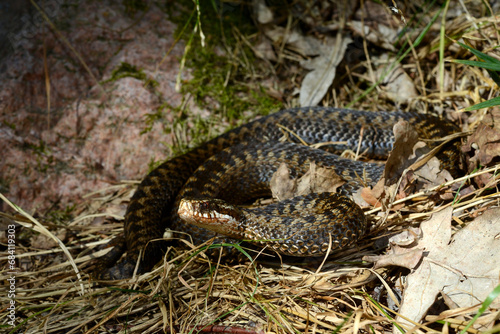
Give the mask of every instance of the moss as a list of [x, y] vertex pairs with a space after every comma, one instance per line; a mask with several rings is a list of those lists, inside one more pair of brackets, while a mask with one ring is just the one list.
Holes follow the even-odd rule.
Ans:
[[190, 58], [187, 63], [192, 70], [193, 79], [183, 84], [181, 91], [184, 94], [191, 94], [197, 104], [202, 108], [211, 110], [215, 113], [225, 118], [233, 125], [236, 121], [244, 118], [243, 112], [250, 110], [256, 111], [248, 117], [252, 117], [256, 114], [267, 114], [270, 110], [279, 108], [281, 103], [271, 98], [256, 84], [250, 82], [249, 77], [242, 68], [236, 66], [226, 57], [217, 55], [206, 47], [192, 53]]
[[140, 133], [143, 134], [148, 132], [152, 130], [152, 128], [156, 122], [161, 121], [164, 119], [164, 114], [163, 109], [164, 111], [164, 106], [160, 106], [162, 107], [157, 108], [154, 112], [146, 114], [145, 119], [146, 122], [145, 127]]
[[151, 78], [146, 75], [143, 70], [139, 69], [135, 66], [125, 62], [121, 62], [120, 66], [112, 70], [110, 78], [101, 82], [104, 83], [113, 82], [126, 77], [131, 77], [145, 82], [146, 86], [150, 88], [154, 88], [158, 86], [158, 82]]
[[6, 121], [8, 120], [2, 120], [2, 124], [7, 127], [8, 127], [13, 130], [16, 130], [16, 124], [12, 122], [13, 123]]
[[33, 156], [36, 158], [36, 165], [32, 166], [36, 170], [42, 173], [47, 173], [51, 166], [53, 162], [53, 158], [52, 153], [49, 148], [43, 140], [40, 140], [38, 144], [26, 143], [24, 145], [26, 149], [31, 151]]
[[58, 209], [49, 211], [46, 216], [50, 222], [63, 226], [66, 226], [73, 219], [75, 210], [76, 210], [76, 205], [70, 205], [62, 209]]

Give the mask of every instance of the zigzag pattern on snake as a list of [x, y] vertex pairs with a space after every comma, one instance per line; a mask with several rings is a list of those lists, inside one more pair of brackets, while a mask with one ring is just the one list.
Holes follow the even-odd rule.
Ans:
[[[314, 161], [334, 166], [338, 174], [346, 177], [347, 181], [343, 192], [348, 193], [362, 183], [370, 185], [377, 180], [382, 170], [380, 165], [344, 160], [330, 154], [315, 150], [310, 154], [309, 148], [291, 144], [282, 144], [282, 150], [273, 146], [283, 135], [282, 128], [290, 129], [308, 144], [323, 142], [346, 142], [343, 144], [326, 146], [336, 151], [357, 148], [362, 127], [363, 133], [360, 151], [371, 157], [385, 157], [393, 144], [392, 126], [399, 120], [405, 120], [415, 127], [422, 138], [438, 138], [457, 130], [453, 125], [436, 117], [416, 113], [388, 112], [369, 112], [323, 107], [309, 107], [284, 110], [256, 120], [229, 131], [186, 153], [167, 161], [155, 169], [142, 181], [130, 202], [126, 213], [124, 229], [127, 248], [127, 261], [135, 263], [142, 249], [143, 255], [142, 270], [148, 270], [160, 260], [165, 243], [149, 241], [161, 238], [166, 227], [185, 230], [202, 239], [209, 237], [214, 233], [195, 227], [181, 224], [175, 214], [180, 199], [176, 199], [185, 183], [202, 163], [216, 154], [230, 154], [227, 161], [218, 158], [212, 159], [222, 168], [230, 166], [236, 159], [230, 157], [236, 152], [251, 151], [250, 146], [257, 144], [262, 149], [269, 149], [269, 154], [280, 155], [275, 152], [282, 152], [282, 158], [289, 161], [296, 158], [297, 166], [307, 165], [307, 161]], [[254, 195], [244, 179], [249, 177], [250, 171], [241, 172], [242, 181], [225, 181], [218, 178], [210, 179], [216, 173], [208, 161], [201, 169], [182, 195], [196, 195], [195, 185], [205, 187], [218, 197], [234, 199], [238, 193], [237, 202], [244, 202]], [[453, 168], [455, 163], [453, 149], [448, 149], [441, 159], [449, 167]], [[358, 236], [365, 227], [353, 227], [348, 229]], [[264, 175], [264, 168], [256, 168], [254, 176]], [[293, 145], [292, 153], [287, 153], [285, 145]], [[360, 179], [359, 175], [369, 175], [364, 181]], [[298, 141], [292, 135], [289, 141]], [[234, 145], [247, 145], [239, 149]], [[248, 159], [257, 158], [249, 154]]]

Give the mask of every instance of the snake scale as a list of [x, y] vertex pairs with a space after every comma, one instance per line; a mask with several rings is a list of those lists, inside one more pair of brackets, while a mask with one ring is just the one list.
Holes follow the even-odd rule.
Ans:
[[[341, 193], [348, 194], [362, 185], [371, 185], [377, 181], [384, 168], [378, 164], [366, 163], [342, 159], [330, 153], [294, 143], [299, 141], [295, 136], [289, 136], [288, 142], [278, 142], [284, 135], [283, 128], [290, 130], [308, 144], [324, 142], [341, 142], [325, 147], [337, 151], [359, 147], [368, 156], [378, 158], [386, 157], [393, 144], [392, 126], [401, 119], [409, 122], [423, 138], [438, 138], [456, 131], [456, 126], [437, 117], [414, 113], [392, 112], [371, 112], [325, 107], [308, 107], [283, 110], [258, 119], [231, 130], [184, 154], [166, 161], [144, 178], [132, 198], [126, 212], [124, 227], [127, 255], [124, 262], [135, 264], [141, 252], [141, 271], [148, 270], [160, 260], [166, 246], [164, 241], [152, 241], [162, 238], [166, 227], [187, 232], [192, 235], [195, 242], [203, 241], [216, 234], [196, 226], [183, 223], [177, 215], [178, 205], [183, 197], [214, 197], [240, 204], [261, 196], [270, 195], [268, 183], [270, 177], [282, 161], [289, 163], [296, 176], [300, 176], [312, 160], [322, 166], [331, 166], [348, 181], [341, 189]], [[321, 212], [307, 213], [307, 204], [324, 198], [306, 198], [288, 200], [281, 212], [279, 208], [258, 209], [265, 215], [275, 212], [274, 220], [261, 219], [245, 237], [256, 240], [263, 236], [282, 240], [289, 239], [294, 243], [286, 245], [276, 245], [274, 248], [289, 254], [306, 255], [324, 251], [324, 236], [314, 235], [314, 231], [323, 223], [313, 221]], [[364, 214], [357, 206], [345, 201], [343, 196], [330, 194], [321, 196], [334, 196], [328, 200], [337, 204], [334, 208], [326, 205], [324, 211], [334, 211], [333, 218], [320, 216], [322, 220], [329, 218], [336, 227], [329, 232], [339, 247], [350, 244], [366, 230], [366, 223], [358, 218]], [[448, 149], [441, 158], [441, 163], [451, 167], [455, 166], [453, 149]], [[273, 234], [260, 233], [264, 229], [277, 230], [273, 225], [275, 220], [284, 220], [283, 231]], [[285, 214], [295, 209], [304, 220], [300, 223], [295, 224]], [[363, 130], [362, 140], [359, 144], [361, 127]], [[305, 232], [300, 231], [306, 226], [311, 227]], [[295, 238], [304, 234], [313, 236]]]

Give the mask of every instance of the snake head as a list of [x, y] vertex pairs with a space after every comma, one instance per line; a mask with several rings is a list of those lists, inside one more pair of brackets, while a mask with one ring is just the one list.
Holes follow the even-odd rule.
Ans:
[[238, 231], [241, 231], [240, 222], [244, 219], [242, 211], [238, 208], [222, 200], [210, 198], [210, 199], [185, 198], [180, 201], [178, 209], [178, 215], [184, 222], [198, 226], [234, 238], [241, 238], [242, 234]]

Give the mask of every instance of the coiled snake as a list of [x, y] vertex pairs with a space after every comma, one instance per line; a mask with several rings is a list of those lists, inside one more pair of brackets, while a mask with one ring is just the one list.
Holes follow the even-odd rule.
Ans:
[[[128, 251], [126, 261], [134, 264], [142, 250], [141, 270], [148, 270], [160, 259], [165, 245], [163, 241], [149, 241], [162, 238], [165, 228], [187, 231], [196, 243], [213, 236], [217, 233], [182, 222], [176, 213], [182, 197], [214, 197], [240, 204], [260, 196], [269, 195], [268, 180], [282, 161], [289, 163], [296, 176], [300, 176], [312, 161], [320, 165], [333, 167], [347, 182], [341, 189], [341, 193], [347, 194], [363, 185], [373, 185], [382, 173], [383, 167], [376, 164], [341, 159], [330, 153], [296, 144], [297, 138], [291, 135], [288, 142], [278, 142], [283, 136], [283, 128], [290, 130], [308, 144], [322, 142], [341, 142], [327, 147], [339, 151], [360, 146], [361, 151], [372, 157], [385, 157], [393, 144], [392, 126], [399, 120], [409, 121], [423, 138], [438, 138], [457, 130], [453, 125], [439, 118], [415, 113], [368, 112], [324, 107], [310, 107], [284, 110], [248, 123], [223, 134], [186, 153], [165, 162], [150, 173], [140, 184], [127, 209], [124, 228], [126, 244]], [[341, 248], [350, 244], [363, 234], [367, 226], [361, 209], [341, 195], [324, 194], [295, 199], [263, 209], [256, 209], [250, 215], [265, 214], [255, 222], [248, 222], [246, 226], [234, 226], [233, 232], [217, 223], [215, 229], [234, 236], [234, 231], [240, 230], [240, 236], [258, 243], [265, 238], [278, 251], [295, 255], [322, 255], [329, 241]], [[183, 203], [181, 213], [188, 209], [218, 208], [220, 214], [224, 214], [224, 204], [215, 201], [199, 205], [195, 202]], [[313, 209], [315, 202], [322, 202], [326, 199], [331, 201], [319, 208]], [[291, 212], [302, 219], [297, 223], [287, 215]], [[361, 128], [363, 128], [362, 142], [358, 144]], [[232, 215], [243, 215], [240, 210]], [[274, 213], [272, 218], [261, 218]], [[187, 220], [195, 218], [186, 215]], [[453, 161], [449, 161], [449, 166], [453, 166]], [[278, 220], [284, 223], [276, 224]]]

